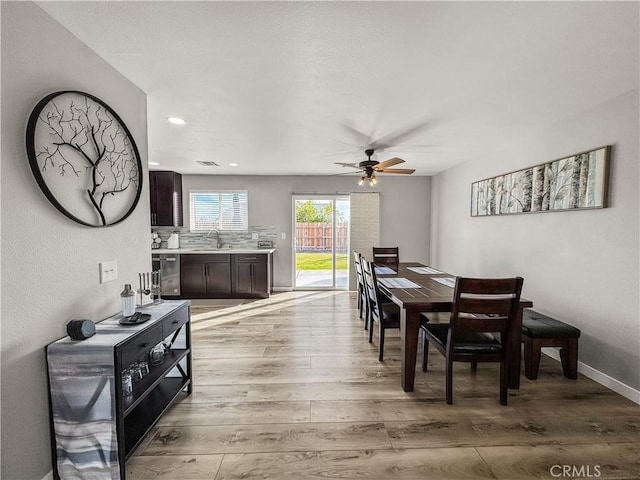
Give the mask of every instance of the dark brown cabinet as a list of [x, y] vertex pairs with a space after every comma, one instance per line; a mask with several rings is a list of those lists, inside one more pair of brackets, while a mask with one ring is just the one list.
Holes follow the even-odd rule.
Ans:
[[[47, 346], [47, 357], [53, 466], [54, 478], [125, 478], [125, 463], [166, 410], [181, 397], [192, 392], [192, 366], [190, 320], [190, 301], [166, 301], [162, 303], [137, 308], [139, 312], [151, 314], [151, 319], [144, 324], [133, 326], [120, 326], [121, 313], [96, 324], [96, 335], [82, 341], [74, 341], [66, 337]], [[149, 372], [130, 384], [129, 369], [140, 360], [149, 360], [150, 350], [162, 341], [167, 347], [159, 363], [148, 364]], [[122, 388], [132, 385], [132, 392], [126, 393]]]
[[209, 255], [203, 254], [187, 254], [181, 256], [181, 261], [182, 295], [186, 298], [229, 298], [232, 291], [231, 284], [231, 255], [225, 254], [213, 254]]
[[234, 296], [245, 297], [255, 297], [268, 298], [271, 289], [270, 284], [270, 255], [266, 254], [257, 254], [251, 255], [237, 254], [232, 256], [232, 292]]
[[183, 226], [182, 203], [182, 186], [181, 175], [175, 172], [169, 171], [149, 171], [150, 187], [150, 200], [151, 222], [151, 226]]
[[181, 254], [181, 282], [182, 294], [184, 298], [268, 298], [271, 291], [272, 276], [271, 265], [271, 253], [260, 253], [256, 254]]

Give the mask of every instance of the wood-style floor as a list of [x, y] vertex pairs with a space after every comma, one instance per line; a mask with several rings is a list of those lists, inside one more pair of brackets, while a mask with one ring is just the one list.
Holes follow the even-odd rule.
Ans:
[[480, 364], [476, 374], [471, 373], [468, 364], [456, 365], [454, 372], [454, 405], [446, 405], [444, 398], [444, 361], [435, 350], [430, 356], [430, 372], [423, 373], [417, 364], [415, 392], [405, 394], [400, 387], [399, 332], [387, 331], [384, 363], [377, 361], [377, 331], [370, 345], [357, 311], [353, 292], [293, 292], [273, 295], [270, 299], [227, 308], [193, 307], [194, 392], [167, 412], [127, 464], [127, 479], [208, 480], [239, 479], [528, 479], [575, 478], [640, 479], [640, 406], [581, 375], [576, 382], [563, 378], [560, 364], [543, 355], [539, 377], [535, 382], [522, 377], [520, 390], [510, 390], [508, 407], [499, 405], [498, 365]]

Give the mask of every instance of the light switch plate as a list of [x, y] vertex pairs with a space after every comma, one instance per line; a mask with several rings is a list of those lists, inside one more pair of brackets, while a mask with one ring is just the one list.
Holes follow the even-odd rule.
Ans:
[[118, 279], [117, 263], [116, 259], [113, 261], [102, 262], [99, 264], [100, 272], [100, 283], [104, 283], [112, 281]]
[[259, 234], [257, 233], [252, 233], [252, 239], [254, 240], [258, 240], [259, 238]]
[[281, 234], [281, 239], [285, 240], [286, 238], [286, 234], [287, 233], [283, 232]]

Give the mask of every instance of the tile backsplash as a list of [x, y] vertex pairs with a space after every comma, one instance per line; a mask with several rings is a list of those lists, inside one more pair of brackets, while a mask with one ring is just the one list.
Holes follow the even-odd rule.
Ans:
[[[224, 248], [228, 248], [229, 244], [233, 248], [256, 248], [258, 240], [271, 240], [275, 246], [277, 238], [277, 229], [273, 226], [249, 226], [247, 231], [238, 232], [232, 231], [223, 231], [219, 232], [220, 238]], [[167, 238], [174, 232], [179, 232], [180, 240], [180, 248], [198, 248], [215, 247], [216, 237], [214, 233], [208, 236], [208, 232], [193, 232], [189, 231], [188, 227], [157, 227], [152, 227], [151, 231], [157, 233], [161, 240], [160, 248], [167, 248]], [[254, 234], [257, 234], [258, 238], [254, 239]]]

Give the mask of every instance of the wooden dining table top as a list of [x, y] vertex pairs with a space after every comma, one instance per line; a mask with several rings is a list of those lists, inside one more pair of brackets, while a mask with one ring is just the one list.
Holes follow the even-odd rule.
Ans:
[[[416, 262], [406, 262], [396, 265], [376, 265], [377, 269], [386, 267], [395, 270], [395, 273], [380, 273], [376, 269], [376, 276], [378, 280], [380, 290], [384, 293], [402, 308], [418, 307], [423, 311], [442, 311], [447, 312], [451, 310], [453, 299], [453, 286], [446, 285], [436, 279], [450, 279], [455, 284], [455, 275], [441, 271], [432, 274], [418, 273], [408, 267], [424, 267], [438, 270]], [[379, 281], [385, 278], [405, 278], [417, 284], [420, 288], [389, 288]], [[520, 298], [520, 305], [525, 308], [533, 306], [531, 300]]]
[[453, 296], [453, 288], [435, 280], [437, 278], [442, 278], [453, 277], [449, 274], [444, 272], [437, 274], [421, 274], [408, 269], [408, 267], [426, 267], [419, 263], [401, 263], [397, 266], [391, 267], [397, 272], [393, 274], [375, 272], [378, 280], [385, 278], [405, 278], [419, 285], [420, 288], [390, 288], [381, 283], [379, 285], [380, 289], [388, 296], [394, 298], [401, 307], [405, 308], [410, 305], [417, 304], [423, 305], [428, 310], [438, 311], [438, 309], [445, 309], [441, 311], [448, 311], [451, 307]]
[[[381, 291], [400, 307], [401, 358], [402, 382], [402, 387], [405, 392], [413, 392], [419, 327], [421, 312], [450, 312], [453, 305], [453, 296], [456, 276], [416, 262], [404, 262], [397, 265], [375, 265], [378, 285]], [[520, 297], [520, 305], [507, 342], [507, 350], [509, 358], [508, 383], [509, 388], [516, 389], [520, 387], [520, 375], [521, 353], [520, 347], [523, 309], [534, 306], [532, 301]], [[390, 279], [394, 281], [413, 282], [414, 286], [409, 286], [393, 288], [384, 284], [384, 279]], [[427, 268], [432, 273], [418, 273], [410, 268]]]

